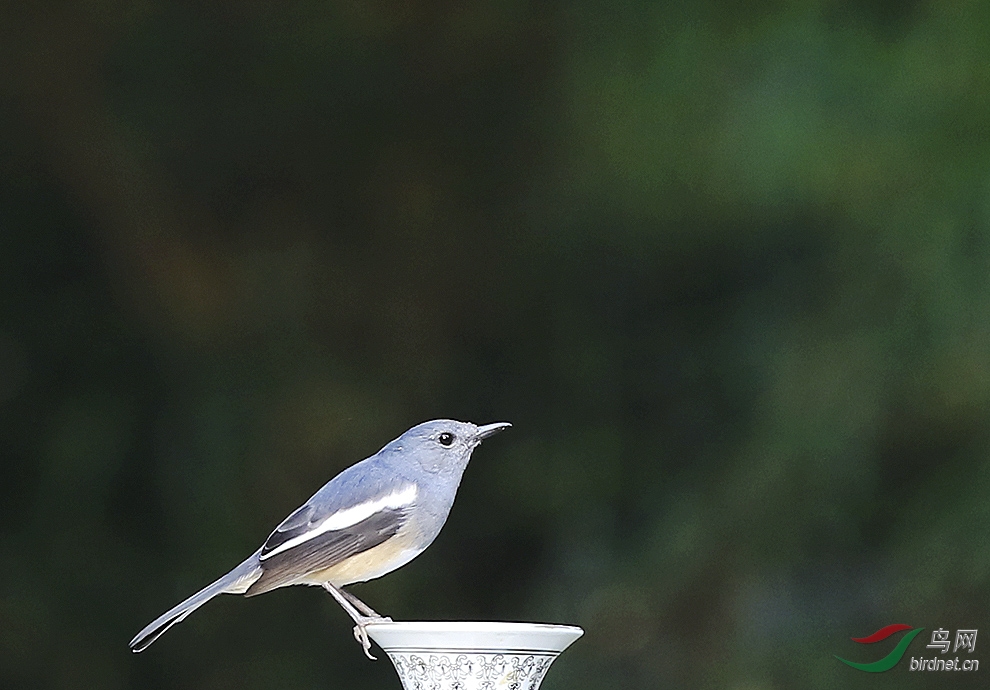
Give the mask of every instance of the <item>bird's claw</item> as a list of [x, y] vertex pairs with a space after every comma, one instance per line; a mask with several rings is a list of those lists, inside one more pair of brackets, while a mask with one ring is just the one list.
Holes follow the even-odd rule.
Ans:
[[355, 638], [361, 646], [366, 656], [373, 661], [378, 659], [371, 654], [371, 642], [366, 630], [366, 626], [373, 623], [386, 622], [392, 622], [392, 619], [388, 617], [379, 617], [375, 618], [368, 618], [356, 624], [353, 629], [353, 633]]
[[366, 624], [355, 624], [353, 631], [355, 639], [357, 640], [362, 647], [365, 654], [370, 660], [378, 660], [370, 653], [371, 645], [370, 640], [366, 631]]

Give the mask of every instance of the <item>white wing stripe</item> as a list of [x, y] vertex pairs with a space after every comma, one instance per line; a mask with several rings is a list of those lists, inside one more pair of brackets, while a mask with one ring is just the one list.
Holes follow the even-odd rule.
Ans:
[[393, 492], [383, 497], [340, 510], [330, 515], [310, 530], [287, 541], [271, 551], [260, 556], [258, 560], [263, 561], [269, 558], [325, 533], [344, 529], [364, 521], [382, 510], [399, 508], [410, 504], [415, 500], [417, 493], [417, 488], [415, 484], [411, 484], [402, 490]]

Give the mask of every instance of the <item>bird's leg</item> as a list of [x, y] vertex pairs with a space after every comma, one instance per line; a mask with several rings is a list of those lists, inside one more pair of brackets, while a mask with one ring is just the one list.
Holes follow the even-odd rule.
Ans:
[[371, 615], [362, 615], [348, 597], [348, 593], [328, 582], [322, 585], [355, 622], [354, 634], [355, 638], [361, 645], [367, 657], [373, 660], [377, 660], [370, 652], [371, 644], [365, 628], [368, 624], [385, 620], [355, 597], [351, 596], [362, 608], [368, 611]]
[[391, 618], [380, 615], [369, 606], [353, 594], [350, 592], [339, 588], [339, 592], [352, 604], [360, 611], [367, 616], [389, 622], [391, 622]]

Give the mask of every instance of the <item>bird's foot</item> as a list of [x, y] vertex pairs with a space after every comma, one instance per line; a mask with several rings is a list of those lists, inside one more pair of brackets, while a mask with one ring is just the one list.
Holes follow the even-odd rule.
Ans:
[[371, 643], [366, 630], [366, 626], [373, 623], [392, 622], [392, 618], [379, 616], [363, 616], [359, 619], [355, 618], [356, 625], [353, 629], [353, 633], [355, 638], [361, 645], [366, 656], [372, 660], [378, 660], [370, 653]]

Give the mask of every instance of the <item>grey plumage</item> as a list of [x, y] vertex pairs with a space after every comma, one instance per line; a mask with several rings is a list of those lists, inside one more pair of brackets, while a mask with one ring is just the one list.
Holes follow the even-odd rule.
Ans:
[[256, 579], [260, 572], [260, 567], [257, 561], [258, 551], [233, 570], [155, 619], [132, 639], [129, 645], [133, 652], [140, 652], [144, 650], [173, 625], [183, 620], [190, 614], [215, 596], [224, 593], [239, 593], [238, 581]]
[[[331, 590], [384, 575], [408, 562], [433, 542], [448, 517], [462, 475], [474, 449], [482, 439], [511, 425], [505, 422], [482, 426], [451, 420], [436, 420], [415, 426], [371, 456], [339, 473], [274, 530], [261, 548], [228, 573], [157, 618], [136, 635], [129, 645], [135, 653], [144, 650], [169, 628], [218, 594], [228, 593], [252, 596], [293, 584], [323, 585]], [[378, 615], [350, 594], [343, 595], [374, 616], [362, 616], [331, 591], [361, 628], [359, 636], [368, 652], [368, 642], [362, 626]]]

